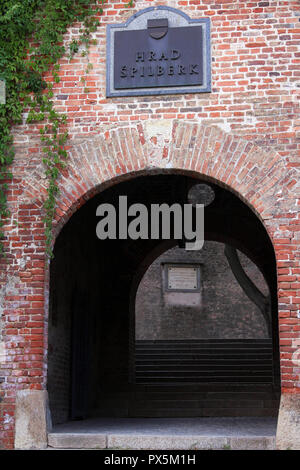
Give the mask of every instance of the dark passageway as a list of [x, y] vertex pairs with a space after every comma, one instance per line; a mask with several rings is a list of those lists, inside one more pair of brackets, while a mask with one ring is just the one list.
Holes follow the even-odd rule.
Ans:
[[[237, 196], [211, 182], [207, 183], [214, 192], [215, 198], [205, 209], [205, 239], [209, 247], [226, 244], [238, 249], [244, 260], [248, 259], [259, 273], [270, 294], [271, 304], [270, 325], [270, 338], [266, 332], [255, 335], [250, 332], [260, 328], [249, 324], [234, 340], [234, 317], [226, 320], [230, 342], [225, 345], [234, 365], [236, 354], [231, 348], [242, 347], [236, 340], [244, 341], [243, 346], [256, 338], [251, 347], [260, 354], [268, 341], [269, 373], [264, 375], [252, 373], [253, 380], [235, 372], [234, 379], [229, 375], [222, 378], [215, 372], [214, 380], [206, 378], [208, 374], [196, 375], [198, 379], [191, 379], [182, 367], [182, 376], [187, 380], [159, 380], [163, 375], [156, 368], [156, 380], [138, 380], [136, 376], [136, 339], [147, 341], [147, 337], [136, 338], [136, 320], [135, 303], [137, 290], [147, 270], [159, 256], [164, 256], [172, 248], [181, 254], [185, 252], [181, 241], [173, 240], [167, 243], [161, 240], [99, 240], [96, 236], [96, 209], [100, 203], [106, 202], [117, 206], [119, 195], [127, 195], [129, 204], [140, 202], [148, 207], [154, 203], [159, 204], [188, 203], [187, 195], [191, 187], [201, 181], [187, 175], [171, 174], [159, 174], [139, 177], [117, 184], [96, 195], [74, 214], [58, 236], [51, 265], [50, 286], [48, 374], [48, 389], [53, 423], [61, 423], [73, 419], [82, 419], [100, 416], [115, 417], [164, 417], [227, 416], [275, 416], [278, 410], [279, 378], [276, 272], [273, 248], [265, 229], [257, 217]], [[170, 341], [202, 340], [209, 357], [218, 346], [212, 342], [220, 339], [211, 317], [207, 318], [214, 334], [208, 338], [207, 333], [196, 337], [166, 338]], [[217, 267], [219, 252], [210, 252], [210, 258]], [[148, 339], [153, 347], [160, 347], [155, 338], [150, 335]], [[218, 307], [221, 311], [220, 291], [218, 287]], [[257, 312], [257, 325], [264, 322]], [[213, 293], [213, 277], [209, 286]], [[181, 322], [176, 315], [174, 321]], [[198, 355], [192, 351], [191, 357]], [[226, 261], [222, 252], [224, 266]], [[215, 321], [221, 321], [220, 315]]]

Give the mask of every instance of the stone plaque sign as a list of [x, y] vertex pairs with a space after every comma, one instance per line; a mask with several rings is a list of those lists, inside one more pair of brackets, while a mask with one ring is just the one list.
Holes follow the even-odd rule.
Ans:
[[0, 78], [0, 104], [5, 104], [6, 102], [5, 84], [5, 80]]
[[193, 291], [199, 289], [199, 276], [198, 274], [199, 268], [190, 266], [182, 266], [178, 265], [176, 266], [167, 266], [167, 286], [168, 290]]
[[141, 11], [128, 20], [126, 24], [108, 25], [107, 40], [107, 97], [201, 92], [207, 92], [211, 91], [210, 76], [210, 26], [208, 17], [193, 21], [184, 13], [169, 7], [158, 6]]
[[201, 85], [203, 81], [202, 58], [201, 50], [202, 48], [202, 27], [186, 28], [171, 28], [165, 37], [159, 40], [152, 38], [147, 30], [139, 31], [115, 32], [114, 88], [119, 89], [149, 88], [167, 86], [171, 87], [193, 85]]

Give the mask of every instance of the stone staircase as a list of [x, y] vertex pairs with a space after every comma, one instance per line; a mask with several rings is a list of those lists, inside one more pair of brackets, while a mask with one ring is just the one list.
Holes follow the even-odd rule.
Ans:
[[94, 415], [105, 417], [190, 417], [277, 417], [280, 394], [271, 384], [245, 384], [225, 383], [223, 384], [177, 384], [137, 385], [121, 390], [107, 390], [101, 394], [101, 409], [96, 410]]
[[192, 341], [136, 341], [135, 359], [136, 369], [136, 383], [203, 383], [212, 382], [261, 383], [273, 383], [272, 343], [270, 339], [256, 340], [242, 340], [204, 339]]
[[111, 417], [153, 417], [168, 418], [207, 417], [277, 417], [280, 395], [279, 388], [274, 385], [272, 358], [272, 345], [270, 340], [199, 340], [195, 341], [136, 341], [136, 382], [131, 384], [105, 384], [100, 399], [101, 407], [94, 411], [94, 416]]
[[235, 384], [211, 385], [200, 384], [198, 385], [189, 385], [181, 386], [177, 385], [169, 386], [149, 387], [143, 390], [137, 390], [129, 407], [129, 416], [142, 417], [248, 417], [254, 416], [260, 417], [277, 415], [279, 403], [279, 394], [274, 391], [272, 386], [265, 385], [251, 386], [239, 385]]

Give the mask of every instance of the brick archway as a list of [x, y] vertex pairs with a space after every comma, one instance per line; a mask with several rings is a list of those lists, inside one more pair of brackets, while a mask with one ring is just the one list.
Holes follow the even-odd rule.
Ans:
[[[160, 121], [152, 124], [143, 123], [115, 128], [98, 135], [89, 137], [84, 141], [70, 148], [68, 166], [61, 179], [60, 192], [54, 230], [56, 235], [75, 211], [89, 199], [107, 187], [138, 175], [167, 171], [190, 172], [219, 184], [233, 192], [254, 211], [266, 228], [275, 249], [278, 273], [279, 318], [281, 333], [280, 341], [282, 348], [281, 378], [283, 391], [297, 391], [297, 378], [299, 374], [295, 368], [294, 374], [291, 368], [296, 366], [291, 361], [292, 354], [296, 349], [292, 339], [297, 337], [298, 320], [296, 316], [299, 300], [296, 282], [298, 245], [292, 241], [296, 238], [297, 199], [296, 194], [297, 181], [294, 167], [287, 168], [279, 154], [273, 151], [265, 152], [258, 146], [239, 137], [228, 134], [216, 126], [208, 126], [182, 121]], [[39, 184], [36, 180], [35, 188], [39, 193]]]
[[[138, 173], [142, 175], [150, 172], [169, 171], [188, 171], [218, 184], [233, 192], [254, 211], [263, 223], [276, 246], [274, 234], [279, 226], [273, 222], [297, 211], [296, 194], [297, 176], [292, 164], [288, 168], [280, 155], [273, 150], [267, 152], [255, 144], [223, 131], [220, 127], [203, 125], [186, 121], [175, 121], [169, 120], [118, 127], [97, 135], [92, 135], [68, 148], [68, 164], [62, 175], [60, 182], [60, 195], [57, 204], [55, 227], [56, 234], [76, 210], [94, 195], [111, 185], [132, 177]], [[46, 182], [41, 177], [44, 168], [40, 164], [24, 178], [24, 199], [34, 202], [39, 207], [46, 192]]]
[[[56, 237], [71, 216], [89, 199], [107, 187], [138, 175], [165, 172], [189, 173], [218, 184], [233, 192], [252, 209], [264, 225], [274, 246], [277, 261], [278, 279], [279, 317], [281, 353], [281, 380], [283, 396], [294, 396], [299, 390], [299, 365], [293, 359], [299, 347], [296, 340], [299, 335], [299, 285], [296, 278], [299, 273], [299, 243], [297, 244], [297, 189], [296, 168], [287, 167], [280, 155], [272, 150], [265, 152], [258, 146], [239, 137], [228, 134], [217, 126], [207, 126], [195, 123], [169, 120], [171, 121], [146, 122], [112, 128], [102, 134], [92, 135], [68, 148], [69, 157], [68, 164], [61, 177], [54, 232]], [[31, 203], [40, 210], [46, 190], [46, 182], [41, 177], [43, 169], [41, 164], [32, 171], [27, 171], [22, 182], [22, 203]], [[44, 307], [46, 313], [48, 306], [48, 290], [46, 287]], [[40, 373], [44, 378], [40, 388], [46, 387], [44, 368]], [[32, 388], [40, 389], [37, 385]]]
[[[61, 178], [60, 185], [60, 193], [54, 225], [55, 238], [69, 218], [88, 200], [107, 187], [139, 175], [163, 172], [189, 172], [222, 186], [234, 193], [254, 211], [265, 227], [273, 244], [276, 256], [278, 276], [279, 320], [281, 332], [280, 340], [282, 351], [281, 373], [282, 389], [288, 392], [299, 390], [299, 373], [291, 359], [297, 348], [296, 340], [299, 321], [296, 316], [299, 309], [299, 289], [296, 282], [297, 266], [297, 252], [299, 255], [299, 244], [295, 243], [297, 227], [295, 223], [297, 216], [297, 180], [295, 167], [287, 168], [281, 156], [273, 150], [267, 152], [251, 142], [225, 132], [217, 126], [207, 126], [191, 122], [170, 120], [117, 127], [98, 135], [92, 135], [81, 142], [70, 147], [68, 165]], [[31, 200], [39, 201], [45, 189], [41, 186], [40, 169], [30, 175], [31, 194], [25, 191]]]
[[[92, 136], [69, 149], [69, 164], [60, 181], [60, 197], [57, 205], [56, 234], [71, 215], [87, 200], [108, 186], [133, 177], [138, 173], [142, 175], [150, 172], [169, 171], [189, 171], [225, 187], [236, 194], [253, 210], [263, 223], [276, 246], [276, 239], [274, 232], [278, 229], [273, 220], [296, 211], [294, 186], [297, 182], [294, 169], [286, 167], [279, 154], [272, 150], [266, 152], [256, 145], [239, 137], [228, 134], [216, 126], [208, 126], [178, 121], [162, 121], [150, 126], [139, 124], [135, 126], [114, 128], [101, 135]], [[39, 182], [36, 181], [35, 189], [39, 192]]]

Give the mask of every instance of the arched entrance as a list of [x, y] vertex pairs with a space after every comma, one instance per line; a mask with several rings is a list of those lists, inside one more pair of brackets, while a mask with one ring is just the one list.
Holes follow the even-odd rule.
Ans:
[[[148, 267], [166, 247], [162, 240], [99, 240], [96, 236], [96, 209], [100, 203], [109, 203], [118, 206], [119, 195], [127, 195], [128, 204], [141, 203], [148, 207], [152, 204], [186, 204], [188, 191], [195, 183], [204, 182], [192, 172], [171, 170], [165, 171], [147, 172], [108, 188], [93, 197], [72, 216], [57, 238], [54, 251], [54, 258], [51, 263], [48, 364], [48, 388], [53, 424], [80, 419], [100, 417], [130, 417], [145, 416], [145, 409], [141, 414], [137, 405], [138, 401], [148, 402], [155, 392], [162, 393], [167, 390], [162, 387], [160, 381], [156, 379], [155, 389], [137, 381], [135, 375], [135, 326], [133, 305], [138, 286]], [[154, 408], [147, 416], [158, 417], [185, 416], [189, 417], [212, 416], [276, 416], [279, 404], [279, 368], [276, 267], [274, 252], [270, 239], [262, 223], [243, 201], [227, 189], [206, 178], [206, 182], [215, 194], [214, 200], [205, 210], [205, 241], [230, 245], [246, 255], [261, 273], [268, 287], [270, 298], [270, 309], [266, 327], [269, 341], [267, 373], [258, 375], [250, 360], [249, 375], [235, 373], [235, 377], [214, 375], [212, 380], [206, 380], [207, 374], [203, 373], [197, 383], [190, 383], [191, 390], [183, 383], [177, 394], [196, 392], [202, 395], [193, 401], [193, 407], [182, 413], [175, 413], [176, 406], [181, 400], [172, 397], [175, 404], [169, 411], [165, 402], [164, 413]], [[217, 393], [223, 403], [231, 397], [231, 407], [213, 407], [208, 410], [212, 395]], [[258, 343], [257, 353], [261, 354], [264, 347]], [[238, 370], [239, 362], [233, 364]], [[237, 406], [243, 399], [243, 406]], [[169, 242], [178, 245], [178, 241]]]
[[[252, 216], [267, 236], [267, 245], [275, 247], [278, 272], [278, 289], [276, 293], [276, 277], [266, 270], [261, 263], [264, 258], [264, 250], [260, 249], [259, 257], [256, 235], [252, 237], [252, 249], [247, 252], [237, 244], [232, 244], [255, 262], [262, 272], [270, 278], [273, 288], [273, 326], [277, 336], [277, 318], [286, 318], [287, 312], [293, 313], [295, 308], [293, 304], [288, 303], [284, 295], [286, 289], [285, 272], [287, 249], [289, 258], [288, 264], [293, 271], [295, 265], [293, 255], [295, 247], [292, 243], [282, 245], [280, 237], [287, 220], [284, 214], [295, 213], [294, 200], [295, 172], [293, 168], [287, 169], [279, 155], [274, 152], [264, 152], [258, 147], [235, 136], [229, 135], [216, 126], [208, 127], [193, 123], [172, 120], [154, 123], [149, 126], [143, 123], [112, 129], [103, 134], [91, 137], [81, 144], [75, 145], [69, 149], [69, 165], [61, 180], [54, 232], [57, 237], [69, 220], [89, 200], [114, 184], [127, 181], [137, 176], [144, 176], [164, 173], [181, 174], [188, 172], [191, 177], [198, 178], [226, 189], [229, 193], [237, 196], [249, 209]], [[284, 437], [285, 403], [292, 403], [292, 387], [296, 386], [291, 380], [289, 369], [282, 367], [285, 359], [285, 352], [296, 351], [296, 347], [292, 339], [294, 325], [281, 319], [284, 325], [280, 332], [282, 358], [280, 371], [282, 395], [277, 435], [280, 442]], [[40, 197], [41, 183], [39, 175], [32, 174], [31, 179], [31, 188], [30, 197]], [[275, 265], [273, 248], [267, 251], [272, 254], [270, 258], [271, 266]], [[139, 260], [146, 270], [149, 265], [148, 260]], [[281, 296], [282, 300], [276, 311], [277, 295]], [[275, 426], [269, 431], [275, 439]], [[273, 363], [279, 370], [279, 360]], [[236, 227], [239, 234], [242, 225]], [[275, 440], [269, 445], [274, 448]], [[273, 377], [279, 377], [278, 371]], [[158, 436], [157, 441], [159, 446], [160, 440]], [[224, 241], [230, 244], [230, 239]]]
[[[59, 178], [59, 187], [53, 232], [57, 240], [56, 252], [59, 248], [59, 233], [70, 230], [68, 222], [86, 202], [113, 185], [140, 176], [164, 173], [189, 174], [222, 188], [235, 195], [251, 209], [252, 217], [256, 217], [269, 235], [267, 243], [273, 245], [276, 256], [278, 282], [276, 296], [280, 301], [273, 325], [280, 321], [280, 353], [281, 401], [276, 442], [281, 449], [294, 445], [292, 434], [298, 435], [299, 347], [299, 302], [297, 278], [299, 274], [298, 217], [298, 181], [297, 172], [293, 162], [289, 162], [274, 150], [261, 147], [236, 135], [228, 134], [216, 125], [203, 125], [193, 121], [176, 120], [170, 119], [165, 120], [133, 121], [106, 126], [105, 130], [70, 140], [68, 148], [68, 161]], [[57, 353], [58, 366], [65, 362], [67, 368], [69, 363], [64, 353], [59, 360], [60, 349], [48, 347], [48, 325], [49, 273], [41, 224], [46, 191], [42, 158], [38, 158], [39, 163], [18, 166], [22, 171], [22, 178], [16, 199], [19, 209], [18, 216], [23, 217], [23, 210], [27, 211], [30, 231], [28, 240], [20, 252], [13, 226], [5, 243], [14, 248], [15, 260], [5, 275], [4, 281], [13, 282], [13, 297], [9, 296], [10, 291], [4, 292], [12, 314], [5, 328], [7, 335], [5, 342], [9, 347], [9, 369], [16, 381], [16, 417], [15, 436], [15, 446], [19, 447], [24, 429], [23, 423], [29, 423], [37, 413], [42, 420], [39, 436], [33, 436], [26, 424], [26, 434], [30, 439], [30, 444], [38, 448], [47, 445], [47, 390], [51, 385], [48, 379], [56, 367], [58, 380], [67, 392], [58, 398], [59, 406], [65, 414], [69, 408], [66, 404], [70, 397], [67, 377], [60, 368], [47, 362], [49, 358]], [[19, 369], [19, 357], [15, 342], [14, 315], [16, 311], [24, 316], [24, 351], [33, 351], [36, 369], [31, 371], [24, 362]], [[66, 353], [70, 349], [65, 335], [71, 330], [66, 320], [65, 326], [60, 332], [56, 326], [56, 338], [60, 337]], [[252, 242], [253, 251], [244, 252], [242, 246], [234, 245], [252, 259], [257, 254], [255, 235]], [[70, 265], [68, 269], [57, 270], [60, 277], [68, 276], [74, 266]], [[71, 237], [61, 244], [60, 251], [71, 249]], [[53, 313], [64, 305], [53, 296]], [[9, 389], [3, 403], [13, 407]], [[265, 268], [259, 264], [265, 255], [262, 251], [256, 262], [263, 273]], [[12, 420], [7, 429], [10, 441], [14, 424]], [[66, 310], [70, 305], [67, 289], [64, 299]], [[80, 295], [81, 302], [86, 305], [92, 300]], [[74, 304], [78, 306], [78, 290], [74, 290]], [[33, 322], [29, 312], [37, 316], [38, 322]], [[88, 258], [92, 256], [81, 249], [81, 253]], [[273, 275], [274, 300], [276, 280]], [[24, 404], [24, 399], [30, 402], [30, 407]], [[74, 253], [78, 260], [80, 250]], [[111, 278], [111, 282], [114, 286], [116, 278]], [[125, 280], [127, 274], [120, 271]], [[230, 244], [230, 239], [221, 241]], [[17, 269], [17, 276], [11, 278]], [[24, 303], [25, 292], [28, 297]]]

